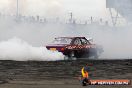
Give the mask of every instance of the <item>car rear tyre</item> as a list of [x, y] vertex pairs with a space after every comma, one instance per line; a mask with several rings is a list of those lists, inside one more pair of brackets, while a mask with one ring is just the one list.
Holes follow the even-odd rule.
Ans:
[[75, 55], [74, 51], [73, 51], [70, 53], [70, 57], [74, 57]]
[[76, 60], [75, 53], [74, 51], [71, 51], [68, 56], [69, 58], [69, 60]]
[[68, 60], [69, 58], [66, 54], [64, 57], [64, 60]]

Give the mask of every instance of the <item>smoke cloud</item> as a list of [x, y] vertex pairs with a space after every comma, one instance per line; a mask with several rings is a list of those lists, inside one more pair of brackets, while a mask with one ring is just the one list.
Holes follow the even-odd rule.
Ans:
[[[50, 56], [52, 57], [56, 57], [51, 54], [56, 55], [57, 58], [64, 59], [62, 58], [58, 57], [62, 55], [55, 53], [48, 54], [51, 53], [44, 48], [44, 47], [50, 43], [55, 37], [68, 36], [84, 36], [88, 38], [91, 37], [93, 38], [95, 44], [98, 44], [103, 46], [104, 51], [100, 57], [101, 60], [101, 58], [106, 59], [128, 59], [132, 58], [132, 54], [131, 50], [132, 50], [131, 44], [132, 46], [131, 33], [132, 31], [130, 30], [131, 26], [132, 25], [130, 25], [126, 27], [111, 27], [103, 25], [93, 24], [95, 23], [88, 25], [69, 24], [51, 23], [15, 23], [9, 21], [4, 23], [0, 26], [0, 40], [2, 41], [0, 44], [0, 49], [3, 49], [2, 47], [6, 47], [7, 46], [7, 48], [4, 48], [4, 50], [0, 50], [1, 51], [1, 55], [0, 55], [2, 58], [9, 59], [6, 57], [13, 57], [15, 58], [21, 56], [19, 57], [21, 58], [17, 60], [25, 60], [20, 57], [22, 57], [26, 59], [29, 57], [30, 59], [31, 57], [36, 59], [37, 57], [41, 59], [42, 57], [45, 58], [41, 60], [47, 60]], [[22, 53], [18, 54], [12, 54], [7, 52], [10, 51], [14, 51], [18, 52], [18, 51], [22, 51]], [[15, 36], [21, 39], [10, 39], [14, 37]], [[23, 40], [27, 42], [27, 43], [22, 42], [21, 40]], [[50, 59], [48, 59], [49, 60], [57, 60], [52, 58]], [[19, 47], [18, 50], [16, 50], [17, 48], [14, 47]], [[26, 44], [28, 43], [32, 45], [30, 45]], [[14, 55], [19, 55], [15, 57]], [[9, 46], [11, 47], [8, 48], [8, 45]], [[5, 45], [7, 45], [6, 46], [2, 46]], [[2, 42], [5, 41], [4, 43]], [[10, 48], [13, 47], [15, 48]], [[42, 53], [43, 51], [43, 55]]]
[[[54, 17], [56, 16], [57, 17], [61, 15], [62, 15], [63, 11], [62, 4], [61, 5], [61, 0], [18, 0], [19, 1], [18, 4], [18, 8], [19, 14], [26, 16], [32, 15], [33, 16], [39, 15], [40, 16], [50, 17], [54, 16]], [[16, 15], [17, 7], [17, 0], [2, 0], [0, 2], [1, 6], [0, 7], [0, 12], [4, 13], [2, 14], [7, 14]]]
[[[0, 45], [0, 58], [3, 60], [11, 59], [16, 60], [63, 60], [63, 56], [61, 53], [48, 51], [45, 47], [48, 44], [56, 37], [67, 36], [79, 36], [92, 37], [95, 43], [103, 46], [104, 50], [103, 54], [99, 57], [101, 58], [110, 59], [127, 59], [132, 58], [132, 49], [131, 44], [132, 46], [131, 33], [131, 29], [132, 25], [127, 25], [123, 27], [111, 27], [107, 25], [103, 25], [98, 22], [93, 22], [90, 24], [66, 24], [64, 20], [64, 22], [60, 22], [59, 19], [53, 22], [49, 22], [47, 18], [45, 22], [41, 22], [40, 19], [43, 21], [44, 19], [39, 18], [39, 21], [37, 21], [37, 17], [33, 17], [33, 22], [31, 19], [32, 17], [22, 17], [21, 21], [20, 22], [16, 20], [15, 16], [10, 16], [0, 15]], [[91, 12], [87, 9], [77, 9], [78, 5], [80, 5], [79, 1], [77, 6], [77, 3], [74, 8], [71, 3], [70, 5], [71, 7], [70, 7], [63, 8], [63, 4], [66, 5], [63, 3], [69, 3], [69, 0], [63, 2], [60, 0], [24, 0], [24, 5], [21, 1], [21, 4], [19, 8], [21, 12], [25, 15], [27, 14], [30, 15], [43, 15], [43, 16], [48, 18], [48, 16], [55, 18], [58, 16], [61, 17], [60, 14], [63, 14], [63, 11], [68, 11], [72, 8], [71, 11], [80, 12], [79, 15], [85, 14], [85, 11], [89, 13], [90, 13], [94, 10], [91, 10]], [[5, 12], [12, 14], [15, 12], [16, 7], [15, 3], [12, 1], [7, 0], [3, 0], [3, 3], [1, 0], [0, 2], [4, 6], [0, 6], [0, 10], [4, 13]], [[107, 9], [99, 9], [103, 11]], [[12, 7], [14, 8], [10, 8], [10, 6]], [[10, 11], [14, 11], [14, 12], [10, 12]], [[86, 8], [88, 7], [83, 6]], [[72, 1], [75, 2], [77, 1]], [[4, 8], [9, 8], [7, 9]]]
[[1, 41], [0, 44], [0, 60], [10, 60], [25, 61], [29, 60], [44, 61], [50, 61], [63, 60], [64, 57], [62, 53], [50, 51], [48, 50], [44, 47], [34, 47], [31, 45], [30, 45], [24, 41], [18, 38], [14, 38], [10, 39], [6, 41]]
[[[72, 12], [76, 15], [73, 16], [76, 18], [85, 19], [91, 16], [98, 17], [106, 17], [104, 18], [108, 17], [107, 14], [107, 12], [105, 8], [105, 0], [82, 0], [84, 1], [80, 0], [71, 0], [73, 1], [69, 0], [19, 0], [19, 14], [28, 16], [30, 15], [35, 16], [37, 15], [42, 16], [48, 18], [53, 18], [54, 15], [54, 19], [56, 17], [65, 17], [69, 16], [69, 13]], [[16, 15], [17, 5], [15, 4], [17, 4], [16, 0], [1, 0], [0, 3], [1, 4], [0, 7], [0, 12], [2, 12], [4, 14], [9, 14]], [[98, 14], [98, 15], [96, 14], [97, 12]]]
[[96, 44], [98, 44], [103, 46], [104, 51], [100, 57], [100, 58], [107, 59], [131, 59], [132, 57], [132, 51], [131, 53], [132, 49], [131, 45], [132, 43], [131, 36], [131, 32], [132, 32], [130, 28], [131, 28], [132, 25], [129, 25], [128, 27], [128, 25], [124, 27], [112, 27], [104, 26], [100, 27], [102, 26], [96, 26], [96, 25], [93, 27], [87, 27], [81, 31], [80, 35], [81, 34], [86, 36], [88, 35], [92, 37], [93, 37], [95, 45]]

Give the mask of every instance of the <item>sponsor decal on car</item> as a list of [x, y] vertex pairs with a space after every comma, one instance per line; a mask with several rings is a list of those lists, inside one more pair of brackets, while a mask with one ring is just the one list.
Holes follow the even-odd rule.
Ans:
[[74, 45], [72, 46], [68, 46], [65, 48], [70, 49], [80, 49], [87, 48], [85, 49], [91, 48], [95, 48], [95, 46], [93, 45], [82, 45], [84, 46], [80, 45], [75, 45], [77, 46]]

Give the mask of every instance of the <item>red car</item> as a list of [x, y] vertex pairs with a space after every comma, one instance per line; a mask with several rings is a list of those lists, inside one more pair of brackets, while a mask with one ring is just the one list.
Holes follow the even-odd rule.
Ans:
[[59, 38], [55, 38], [53, 42], [45, 47], [49, 50], [56, 51], [56, 50], [63, 53], [65, 55], [69, 57], [78, 57], [76, 58], [85, 57], [95, 56], [93, 57], [98, 58], [99, 54], [103, 51], [102, 47], [96, 46], [98, 45], [93, 44], [88, 40], [84, 37], [57, 37]]

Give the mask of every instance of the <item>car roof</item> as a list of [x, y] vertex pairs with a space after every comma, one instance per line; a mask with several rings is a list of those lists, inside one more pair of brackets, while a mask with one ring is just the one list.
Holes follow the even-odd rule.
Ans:
[[77, 38], [86, 38], [84, 37], [56, 37], [59, 38], [72, 38], [70, 39]]

